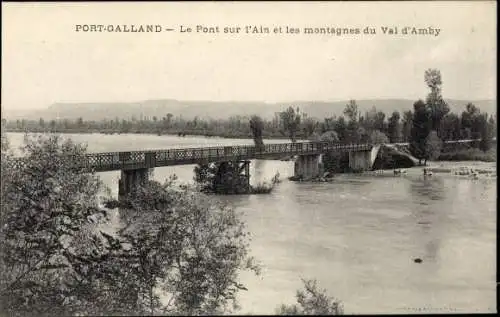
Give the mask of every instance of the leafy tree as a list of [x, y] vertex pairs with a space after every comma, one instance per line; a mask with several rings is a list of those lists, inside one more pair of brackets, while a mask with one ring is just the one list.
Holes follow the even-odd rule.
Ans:
[[306, 139], [310, 137], [310, 136], [314, 134], [318, 126], [318, 122], [312, 118], [306, 117], [305, 117], [303, 121], [303, 130], [304, 136]]
[[334, 143], [335, 142], [339, 142], [339, 138], [337, 133], [334, 131], [328, 131], [324, 133], [319, 137], [319, 141], [326, 142], [330, 142]]
[[375, 116], [374, 121], [374, 129], [383, 132], [387, 130], [387, 126], [385, 122], [385, 113], [378, 111]]
[[77, 127], [83, 127], [84, 123], [83, 119], [84, 118], [80, 117], [78, 118], [76, 123]]
[[442, 80], [440, 71], [436, 69], [428, 69], [425, 73], [424, 78], [427, 85], [431, 90], [426, 99], [426, 103], [429, 109], [431, 119], [432, 123], [431, 129], [437, 131], [439, 136], [440, 126], [442, 118], [450, 111], [449, 107], [442, 97]]
[[382, 144], [389, 143], [389, 140], [387, 136], [382, 132], [378, 130], [374, 130], [370, 135], [370, 142], [373, 144]]
[[478, 123], [478, 118], [480, 114], [480, 109], [473, 104], [469, 102], [466, 106], [466, 111], [462, 112], [461, 119], [461, 124], [462, 128], [466, 131], [464, 136], [468, 139], [473, 138], [471, 139], [476, 139], [480, 137], [480, 126]]
[[420, 160], [426, 157], [425, 145], [425, 141], [431, 130], [431, 125], [430, 114], [428, 109], [425, 104], [422, 100], [418, 100], [418, 101], [414, 103], [414, 112], [412, 122], [411, 136], [410, 143], [410, 150], [411, 154]]
[[349, 120], [347, 124], [346, 134], [344, 141], [347, 143], [357, 143], [360, 141], [360, 137], [358, 133], [359, 123], [359, 113], [358, 106], [355, 100], [350, 100], [348, 104], [347, 103], [343, 112]]
[[262, 133], [264, 128], [264, 123], [261, 117], [255, 115], [251, 117], [250, 122], [250, 128], [252, 132], [253, 138], [255, 145], [258, 150], [262, 149], [264, 145]]
[[391, 143], [396, 143], [401, 142], [401, 135], [402, 133], [400, 121], [400, 115], [398, 111], [394, 111], [391, 116], [388, 120], [388, 136]]
[[296, 296], [297, 300], [297, 304], [287, 305], [283, 304], [276, 309], [276, 314], [281, 315], [343, 315], [343, 308], [341, 302], [329, 296], [325, 290], [318, 289], [317, 282], [316, 280], [306, 280], [302, 279], [304, 286], [304, 290], [298, 290]]
[[461, 127], [460, 118], [454, 113], [447, 113], [449, 114], [445, 115], [442, 121], [441, 134], [443, 140], [459, 140], [461, 136]]
[[403, 141], [405, 142], [409, 142], [411, 138], [411, 132], [413, 125], [413, 112], [410, 110], [403, 112], [403, 120], [402, 125], [403, 123], [402, 133]]
[[[328, 172], [334, 172], [341, 171], [345, 167], [346, 167], [344, 163], [346, 154], [333, 151], [334, 152], [324, 153], [322, 158], [322, 162], [324, 170]], [[340, 142], [340, 139], [336, 131], [330, 130], [332, 131], [327, 131], [320, 135], [316, 135], [311, 139], [314, 141], [330, 142], [335, 143]], [[348, 155], [347, 158], [348, 161]]]
[[347, 103], [343, 112], [345, 116], [346, 115], [350, 122], [351, 121], [358, 121], [359, 113], [358, 105], [357, 104], [355, 100], [350, 100], [348, 104]]
[[489, 130], [491, 137], [496, 137], [497, 131], [497, 129], [496, 116], [495, 114], [495, 118], [493, 115], [490, 115], [488, 122]]
[[[355, 143], [369, 143], [370, 141], [370, 136], [371, 132], [363, 127], [364, 126], [358, 126], [356, 131], [353, 134], [352, 141], [350, 142]], [[348, 124], [352, 124], [351, 122]]]
[[346, 143], [348, 138], [347, 124], [343, 116], [340, 116], [336, 121], [334, 125], [335, 128], [334, 129], [337, 133], [339, 137], [339, 140]]
[[491, 143], [493, 135], [491, 132], [491, 126], [488, 122], [487, 120], [488, 116], [487, 114], [482, 114], [478, 116], [476, 120], [478, 127], [481, 139], [479, 146], [480, 149], [485, 152], [489, 150], [491, 147]]
[[301, 118], [298, 106], [296, 110], [292, 107], [289, 107], [288, 109], [280, 113], [280, 117], [283, 125], [284, 131], [289, 134], [288, 135], [292, 142], [296, 142], [297, 134], [300, 128]]
[[1, 305], [8, 314], [29, 316], [63, 315], [75, 314], [74, 299], [83, 297], [77, 286], [83, 275], [73, 269], [72, 255], [88, 252], [87, 248], [81, 249], [81, 245], [92, 244], [94, 236], [92, 229], [99, 220], [102, 213], [98, 206], [98, 194], [103, 185], [93, 173], [82, 171], [76, 167], [85, 153], [85, 148], [68, 140], [63, 142], [56, 136], [47, 138], [39, 136], [31, 138], [26, 137], [22, 150], [25, 156], [24, 165], [18, 166], [9, 150], [4, 146], [2, 150], [2, 193], [0, 235], [1, 250], [0, 295]]
[[322, 133], [332, 130], [335, 130], [336, 117], [335, 116], [333, 117], [324, 118], [323, 122], [321, 122], [320, 127], [321, 134]]
[[425, 140], [425, 144], [424, 165], [426, 165], [428, 159], [429, 160], [434, 160], [438, 158], [441, 152], [442, 145], [442, 141], [438, 136], [436, 131], [431, 131], [428, 135]]
[[245, 175], [241, 175], [240, 167], [239, 167], [238, 162], [214, 162], [207, 164], [200, 164], [194, 167], [194, 172], [195, 174], [194, 179], [203, 193], [232, 194], [247, 194], [252, 189], [248, 187], [248, 181]]
[[[126, 250], [119, 250], [113, 255], [115, 259], [126, 256], [127, 261], [119, 263], [120, 273], [126, 285], [115, 285], [128, 288], [127, 293], [140, 295], [132, 298], [137, 314], [182, 314], [193, 315], [226, 313], [237, 307], [236, 295], [239, 291], [247, 289], [238, 281], [239, 272], [249, 270], [259, 273], [259, 268], [248, 254], [248, 234], [239, 214], [232, 209], [204, 195], [197, 193], [188, 187], [179, 188], [174, 186], [174, 180], [162, 184], [153, 181], [141, 189], [133, 196], [129, 196], [120, 203], [127, 209], [123, 220], [124, 225], [115, 241], [120, 240], [121, 246], [129, 246]], [[155, 292], [160, 289], [167, 297], [167, 301], [163, 304]]]

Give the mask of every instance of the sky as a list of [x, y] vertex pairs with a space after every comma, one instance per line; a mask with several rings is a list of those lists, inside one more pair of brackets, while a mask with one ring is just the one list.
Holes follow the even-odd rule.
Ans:
[[[423, 98], [428, 93], [424, 81], [424, 71], [429, 68], [440, 69], [443, 79], [443, 94], [445, 98], [464, 99], [496, 99], [496, 2], [461, 1], [457, 2], [412, 2], [336, 2], [168, 3], [2, 3], [2, 96], [1, 105], [3, 109], [40, 109], [57, 102], [130, 102], [152, 99], [262, 101], [331, 100], [397, 98]], [[76, 32], [76, 25], [160, 25], [175, 31], [154, 33]], [[359, 28], [362, 32], [365, 27], [375, 28], [376, 35], [303, 34], [303, 27]], [[223, 26], [263, 25], [270, 28], [270, 34], [223, 34]], [[401, 31], [404, 26], [440, 29], [439, 35], [402, 35]], [[196, 33], [196, 25], [219, 26], [221, 34]], [[274, 26], [299, 28], [300, 34], [273, 33]], [[398, 35], [383, 35], [381, 27], [398, 27]], [[192, 33], [180, 32], [180, 26], [194, 28]]]

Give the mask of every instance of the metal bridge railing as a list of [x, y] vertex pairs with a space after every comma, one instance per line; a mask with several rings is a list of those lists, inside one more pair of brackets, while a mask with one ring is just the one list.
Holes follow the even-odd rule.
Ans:
[[[222, 160], [264, 158], [267, 156], [286, 155], [309, 154], [316, 154], [334, 151], [362, 151], [371, 150], [374, 144], [347, 144], [327, 142], [300, 142], [294, 143], [263, 144], [260, 148], [253, 145], [237, 146], [221, 146], [196, 148], [166, 149], [139, 151], [94, 153], [86, 154], [83, 160], [75, 167], [95, 169], [97, 171], [107, 171], [124, 169], [145, 168], [152, 168], [162, 166], [185, 164], [194, 164], [205, 161], [208, 162]], [[19, 165], [23, 163], [24, 158], [19, 158], [15, 164]], [[408, 146], [408, 143], [398, 143], [392, 145], [399, 146]], [[466, 142], [474, 142], [478, 140], [466, 140]]]

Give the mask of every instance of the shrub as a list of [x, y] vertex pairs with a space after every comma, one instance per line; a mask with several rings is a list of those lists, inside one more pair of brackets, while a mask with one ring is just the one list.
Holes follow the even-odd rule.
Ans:
[[343, 315], [343, 308], [341, 302], [329, 296], [324, 289], [322, 290], [318, 289], [317, 282], [316, 280], [306, 280], [302, 279], [304, 286], [304, 290], [298, 290], [296, 296], [298, 304], [288, 305], [283, 304], [276, 309], [276, 314], [281, 315]]

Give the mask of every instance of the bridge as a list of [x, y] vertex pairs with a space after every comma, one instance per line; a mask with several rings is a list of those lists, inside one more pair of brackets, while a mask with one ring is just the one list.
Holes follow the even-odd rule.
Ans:
[[[286, 156], [296, 156], [294, 176], [306, 179], [316, 177], [322, 174], [321, 167], [322, 154], [331, 152], [344, 153], [349, 153], [349, 166], [353, 171], [370, 170], [380, 149], [381, 145], [369, 144], [345, 144], [326, 142], [297, 142], [292, 143], [268, 144], [258, 147], [250, 145], [246, 146], [226, 146], [138, 151], [94, 153], [86, 154], [84, 158], [76, 162], [76, 168], [101, 172], [120, 170], [121, 174], [119, 189], [119, 194], [123, 195], [132, 192], [138, 185], [147, 181], [150, 169], [158, 167], [194, 164], [206, 164], [214, 162], [232, 162], [239, 166], [238, 173], [246, 177], [249, 187], [249, 164], [251, 159], [280, 159]], [[479, 140], [446, 141], [445, 145], [468, 144]], [[409, 143], [394, 143], [392, 147], [409, 150]], [[23, 158], [19, 158], [16, 162], [17, 166], [23, 164]]]

